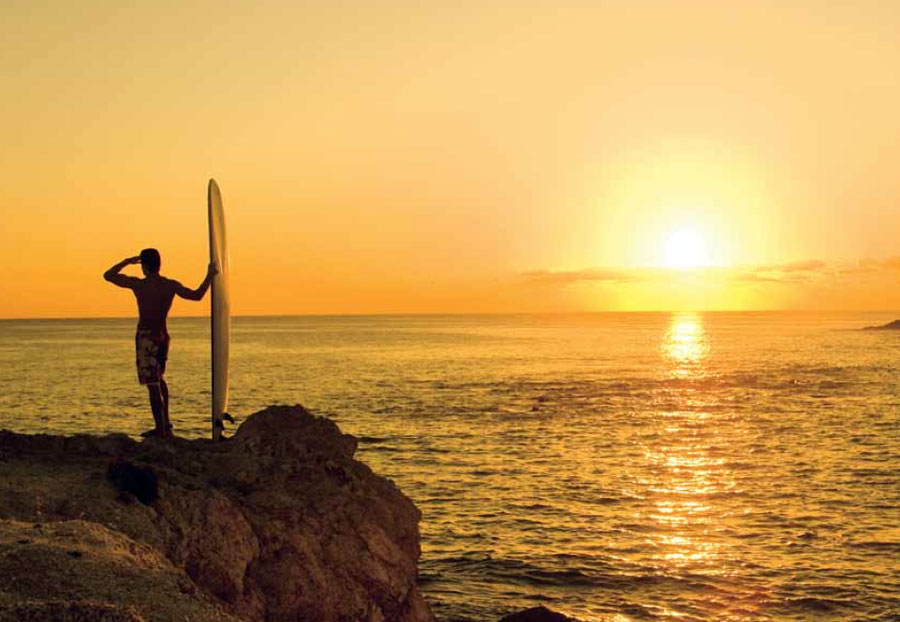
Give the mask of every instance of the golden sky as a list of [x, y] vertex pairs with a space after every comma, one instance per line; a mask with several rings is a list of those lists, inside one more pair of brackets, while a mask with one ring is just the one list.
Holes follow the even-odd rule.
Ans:
[[[57, 2], [6, 0], [0, 10], [0, 146], [0, 266], [0, 317], [133, 316], [131, 295], [102, 281], [107, 266], [150, 245], [162, 250], [163, 272], [194, 287], [204, 275], [206, 260], [205, 188], [212, 175], [222, 188], [229, 228], [236, 314], [809, 308], [900, 310], [900, 2], [553, 1], [489, 0], [446, 2], [311, 1], [203, 2]], [[180, 301], [174, 314], [203, 314], [209, 305]]]

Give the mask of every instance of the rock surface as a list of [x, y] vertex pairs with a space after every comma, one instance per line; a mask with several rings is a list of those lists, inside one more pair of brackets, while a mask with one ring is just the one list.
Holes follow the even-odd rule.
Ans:
[[878, 326], [872, 326], [866, 327], [862, 330], [900, 330], [900, 319], [891, 322], [887, 324]]
[[0, 617], [3, 622], [77, 622], [82, 621], [137, 622], [187, 620], [195, 622], [237, 621], [200, 592], [182, 569], [178, 569], [153, 548], [96, 523], [77, 520], [39, 523], [0, 520]]
[[415, 582], [419, 555], [418, 510], [392, 483], [353, 458], [357, 442], [327, 419], [313, 416], [300, 406], [277, 406], [250, 416], [227, 442], [216, 444], [205, 440], [135, 441], [124, 435], [63, 437], [0, 432], [0, 519], [0, 595], [0, 619], [61, 620], [269, 620], [430, 622], [434, 619]]
[[498, 621], [501, 622], [578, 622], [574, 619], [554, 611], [542, 606], [537, 606], [505, 616]]

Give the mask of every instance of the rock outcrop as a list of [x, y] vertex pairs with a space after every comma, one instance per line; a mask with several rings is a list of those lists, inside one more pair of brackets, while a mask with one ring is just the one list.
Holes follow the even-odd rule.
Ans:
[[500, 622], [578, 622], [575, 619], [553, 611], [543, 606], [539, 606], [527, 609], [505, 616], [498, 621]]
[[135, 441], [124, 435], [67, 437], [0, 432], [0, 520], [0, 620], [187, 620], [429, 622], [434, 619], [416, 584], [419, 551], [418, 509], [389, 481], [354, 459], [356, 439], [341, 433], [332, 421], [311, 415], [301, 407], [271, 407], [249, 417], [230, 440], [216, 444], [205, 440]]
[[238, 618], [231, 616], [198, 589], [183, 570], [177, 568], [155, 549], [96, 523], [77, 520], [37, 523], [0, 520], [0, 619], [4, 622], [95, 622], [138, 622], [178, 620], [197, 622], [239, 622]]
[[862, 330], [900, 330], [900, 319], [891, 322], [887, 324], [878, 326], [872, 326], [866, 327]]

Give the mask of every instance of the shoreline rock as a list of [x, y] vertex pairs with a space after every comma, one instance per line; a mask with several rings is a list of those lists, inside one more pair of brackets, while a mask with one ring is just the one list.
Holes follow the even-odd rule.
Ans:
[[501, 618], [498, 622], [579, 622], [575, 619], [549, 609], [541, 605], [507, 615]]
[[0, 520], [0, 575], [4, 579], [0, 594], [0, 620], [21, 621], [73, 622], [83, 620], [142, 622], [153, 620], [191, 620], [195, 622], [240, 622], [239, 618], [230, 615], [194, 586], [189, 577], [153, 548], [94, 522], [75, 520], [41, 523]]
[[[170, 620], [277, 620], [434, 622], [433, 616], [416, 583], [419, 555], [419, 511], [395, 485], [353, 458], [357, 441], [329, 420], [311, 415], [300, 405], [269, 407], [247, 418], [229, 441], [216, 444], [204, 439], [137, 442], [124, 435], [63, 437], [0, 432], [0, 557], [0, 620]], [[32, 582], [31, 577], [47, 577], [45, 582]]]

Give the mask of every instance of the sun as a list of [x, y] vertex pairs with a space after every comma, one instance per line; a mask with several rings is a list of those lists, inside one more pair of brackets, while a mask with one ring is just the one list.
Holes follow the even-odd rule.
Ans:
[[664, 249], [664, 265], [669, 268], [682, 269], [697, 267], [708, 264], [707, 252], [703, 237], [698, 231], [692, 228], [683, 228], [670, 233], [666, 241]]

